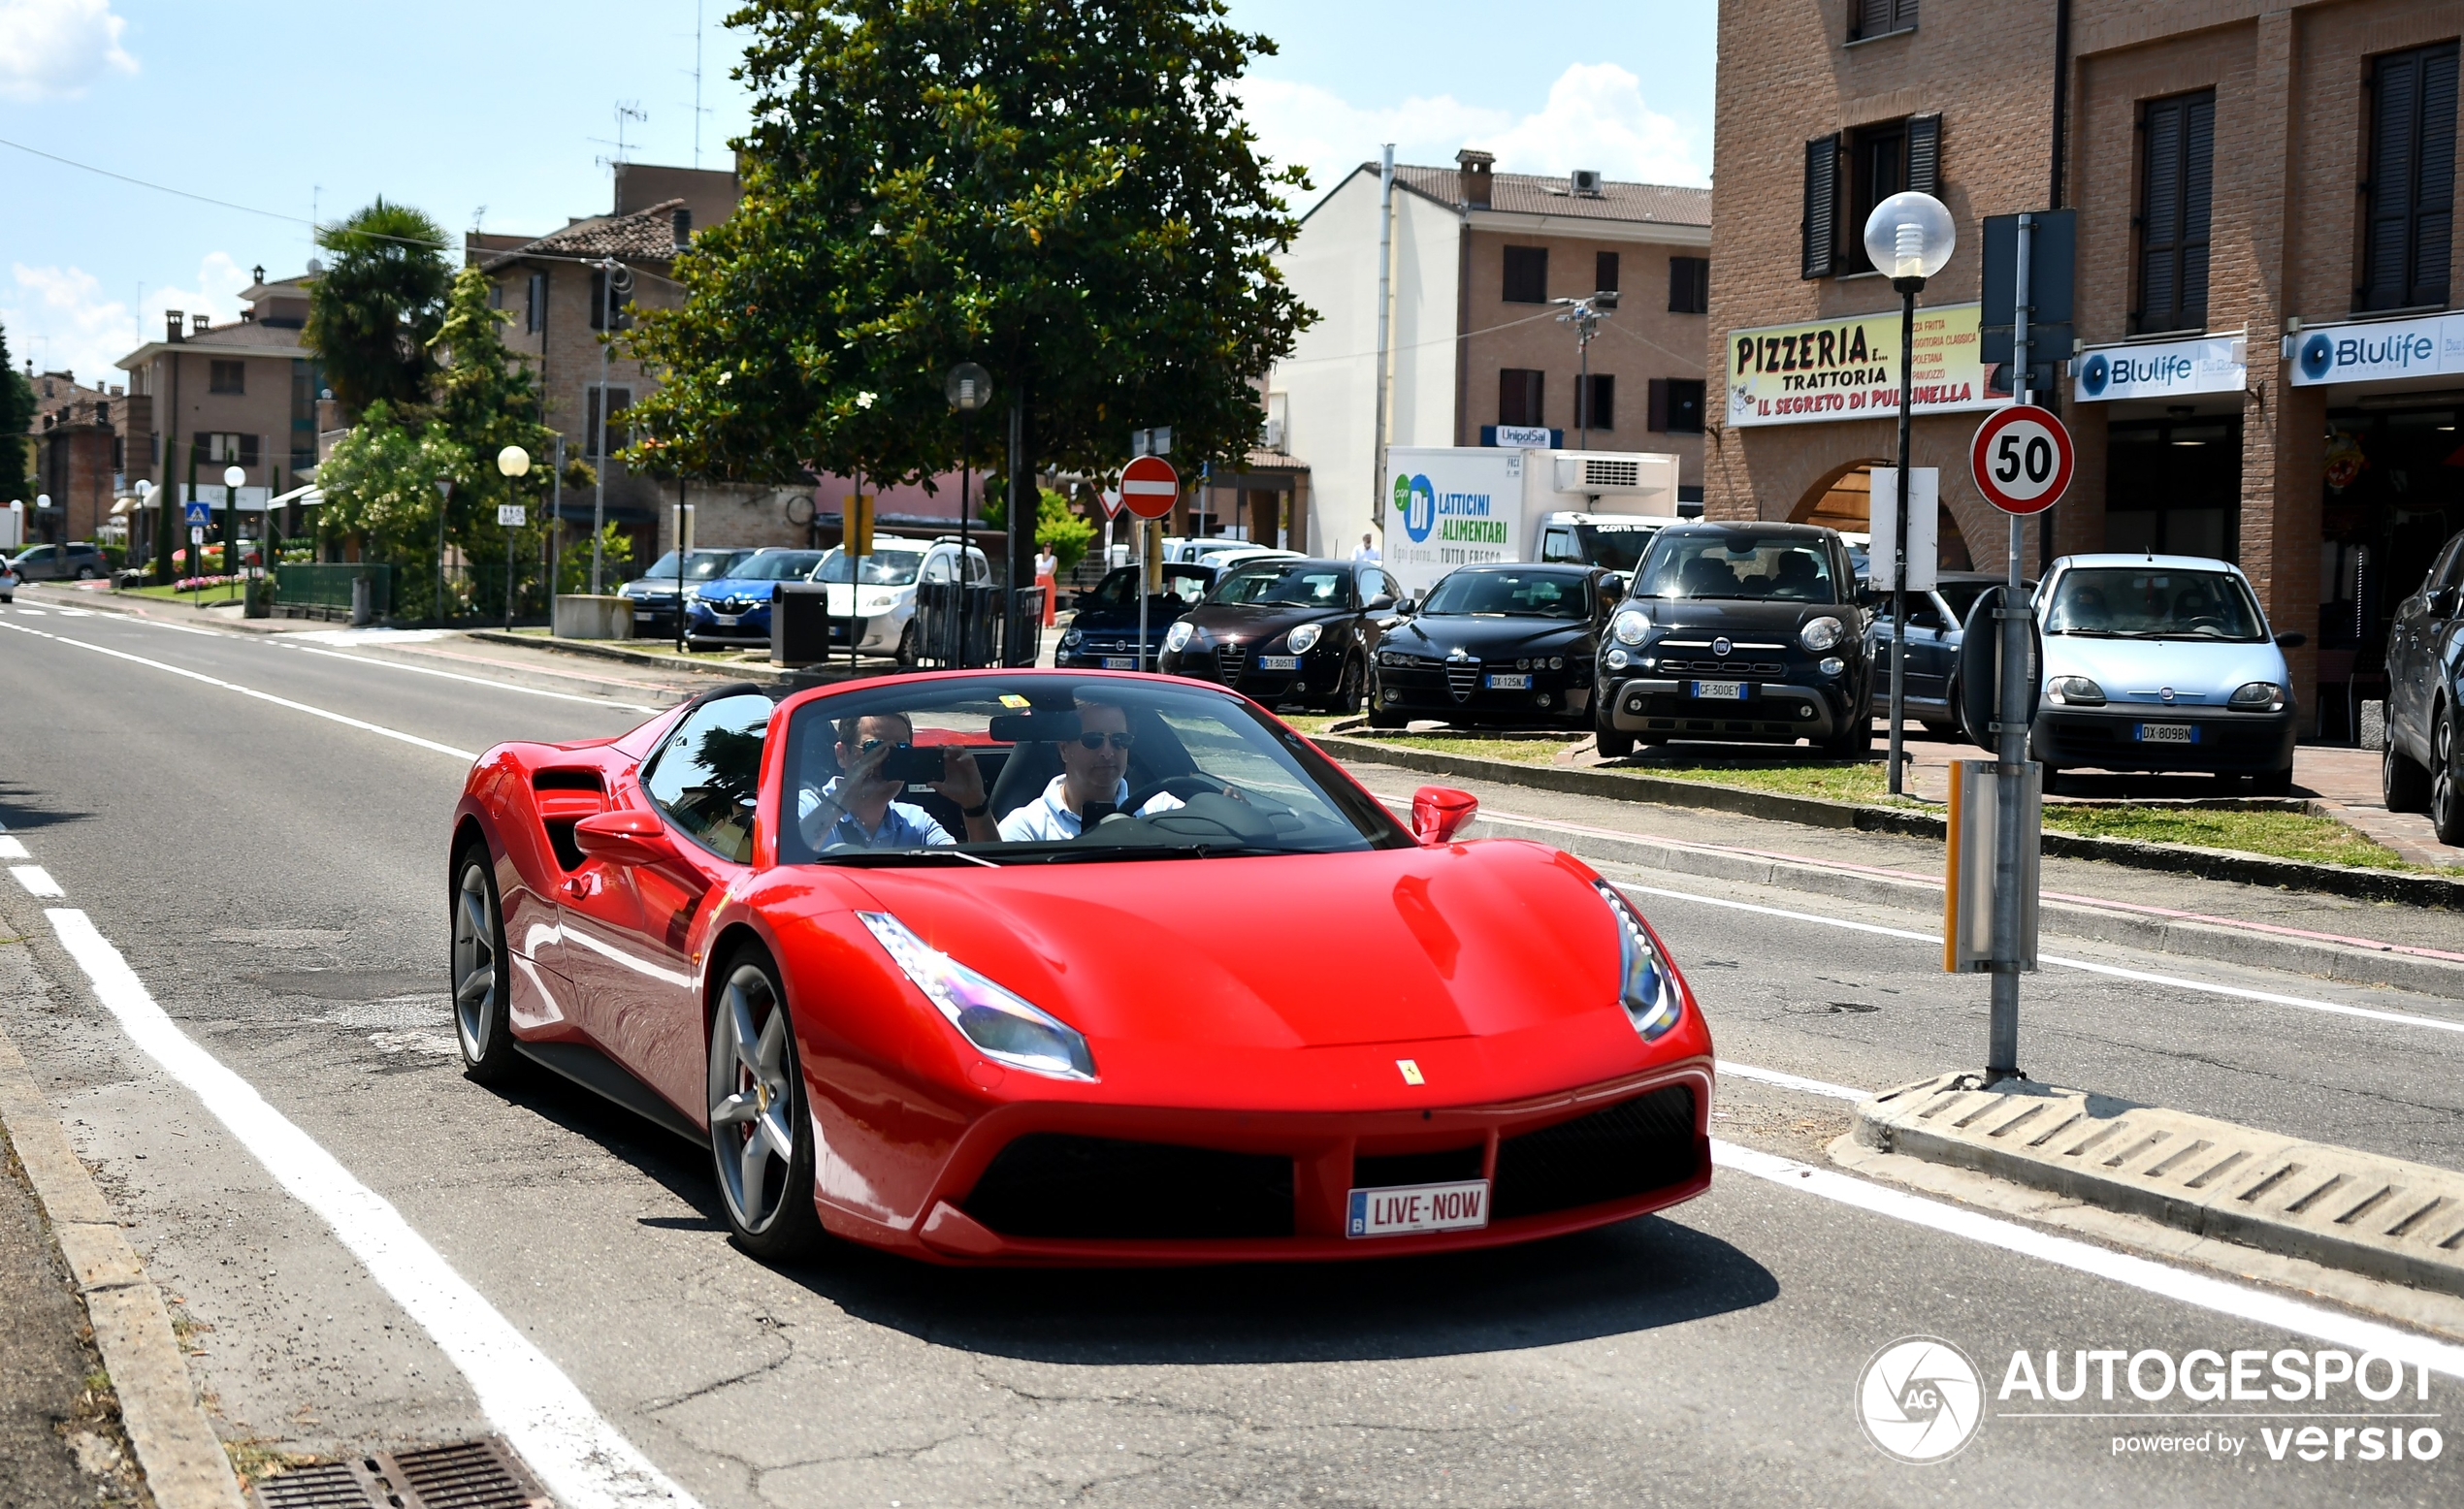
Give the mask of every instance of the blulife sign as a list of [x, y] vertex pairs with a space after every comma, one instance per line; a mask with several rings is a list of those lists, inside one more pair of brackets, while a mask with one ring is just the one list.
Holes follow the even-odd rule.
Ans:
[[2464, 314], [2446, 314], [2414, 319], [2367, 322], [2313, 328], [2285, 337], [2283, 354], [2289, 365], [2288, 379], [2295, 387], [2464, 373]]
[[[1898, 410], [1900, 317], [1897, 310], [1797, 325], [1735, 331], [1728, 336], [1728, 419], [1738, 427], [1895, 416]], [[1989, 392], [1979, 346], [1979, 305], [1970, 304], [1918, 308], [1913, 341], [1912, 408], [1917, 415], [1988, 409], [2008, 404], [2011, 396]]]
[[2247, 343], [2245, 337], [2221, 336], [2155, 343], [2138, 343], [2090, 348], [2078, 358], [2075, 369], [2075, 398], [2081, 402], [2177, 397], [2243, 390], [2247, 385]]

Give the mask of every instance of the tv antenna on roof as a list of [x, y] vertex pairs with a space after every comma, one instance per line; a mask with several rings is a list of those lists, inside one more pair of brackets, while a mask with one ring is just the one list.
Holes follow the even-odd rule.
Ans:
[[614, 107], [616, 136], [612, 144], [603, 139], [591, 138], [594, 142], [614, 146], [615, 150], [613, 157], [602, 156], [595, 159], [596, 165], [610, 168], [629, 162], [626, 135], [628, 121], [647, 121], [647, 115], [638, 101], [619, 101]]

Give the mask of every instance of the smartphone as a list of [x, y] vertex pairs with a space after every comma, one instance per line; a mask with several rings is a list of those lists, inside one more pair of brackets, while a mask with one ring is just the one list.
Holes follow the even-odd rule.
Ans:
[[892, 748], [885, 757], [880, 772], [883, 778], [909, 784], [929, 784], [946, 780], [946, 751], [942, 746], [919, 747], [902, 743]]

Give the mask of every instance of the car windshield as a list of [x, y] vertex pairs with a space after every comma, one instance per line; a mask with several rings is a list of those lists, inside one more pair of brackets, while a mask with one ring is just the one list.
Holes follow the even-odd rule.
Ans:
[[[699, 582], [717, 579], [730, 563], [745, 560], [745, 552], [696, 551], [685, 564], [684, 579], [689, 582]], [[670, 550], [659, 558], [644, 575], [650, 579], [674, 580], [677, 575], [678, 552]]]
[[1348, 570], [1339, 564], [1308, 562], [1274, 562], [1238, 565], [1226, 574], [1206, 599], [1213, 604], [1281, 605], [1338, 608], [1348, 603]]
[[2245, 583], [2233, 572], [2152, 566], [2076, 568], [2063, 573], [2045, 611], [2044, 632], [2103, 637], [2258, 642], [2266, 639], [2263, 619]]
[[775, 550], [762, 550], [746, 559], [730, 569], [729, 578], [738, 580], [761, 581], [805, 580], [822, 559], [822, 552]]
[[1436, 585], [1421, 611], [1425, 615], [1467, 615], [1531, 617], [1565, 620], [1583, 620], [1591, 613], [1585, 577], [1572, 573], [1535, 570], [1457, 570]]
[[1584, 562], [1629, 573], [1637, 567], [1643, 555], [1665, 525], [1666, 520], [1649, 523], [1585, 523], [1574, 525], [1573, 530], [1580, 558]]
[[1664, 532], [1652, 546], [1642, 565], [1636, 595], [1668, 598], [1772, 599], [1830, 603], [1837, 600], [1830, 553], [1820, 539], [1797, 535], [1763, 535], [1748, 530], [1713, 531]]
[[[1163, 591], [1159, 595], [1185, 605], [1193, 605], [1202, 600], [1217, 573], [1210, 566], [1168, 562], [1162, 566]], [[1126, 608], [1135, 606], [1139, 567], [1133, 565], [1117, 568], [1107, 574], [1089, 595], [1092, 605], [1103, 608]]]
[[837, 690], [798, 704], [788, 719], [778, 852], [784, 864], [975, 866], [1346, 852], [1412, 845], [1410, 832], [1306, 740], [1233, 694], [1145, 678], [994, 672]]
[[[905, 586], [915, 583], [921, 571], [924, 558], [924, 551], [884, 548], [861, 559], [861, 583], [865, 585]], [[841, 549], [833, 549], [824, 558], [814, 579], [825, 583], [843, 583], [849, 581], [849, 560]]]

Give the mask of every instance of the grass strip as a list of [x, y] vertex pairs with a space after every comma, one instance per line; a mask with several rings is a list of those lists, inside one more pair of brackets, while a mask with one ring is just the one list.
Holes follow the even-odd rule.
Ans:
[[2180, 809], [2047, 803], [2042, 811], [2044, 827], [2077, 835], [2188, 845], [2318, 863], [2396, 870], [2424, 869], [2402, 860], [2393, 851], [2331, 818], [2295, 812]]

